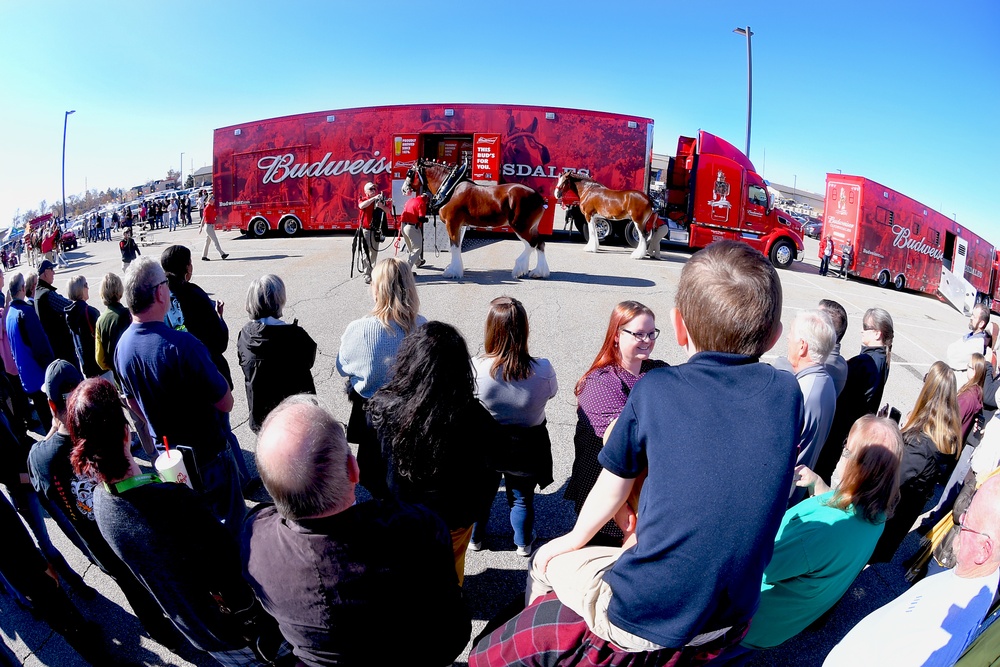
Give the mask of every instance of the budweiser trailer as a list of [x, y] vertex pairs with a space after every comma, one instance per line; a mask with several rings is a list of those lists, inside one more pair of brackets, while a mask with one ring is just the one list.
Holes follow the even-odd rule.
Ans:
[[834, 239], [834, 259], [841, 262], [844, 243], [849, 240], [853, 247], [853, 260], [848, 267], [849, 275], [876, 281], [882, 288], [892, 284], [898, 291], [906, 288], [942, 297], [962, 312], [968, 312], [976, 302], [991, 300], [997, 254], [993, 245], [951, 219], [904, 195], [864, 177], [827, 173], [823, 227], [819, 247], [821, 257], [826, 237]]
[[343, 230], [357, 226], [358, 214], [357, 200], [365, 183], [371, 181], [392, 197], [395, 211], [400, 213], [406, 200], [399, 191], [408, 169], [420, 157], [452, 164], [468, 159], [473, 180], [486, 184], [509, 182], [526, 184], [550, 200], [539, 229], [544, 234], [552, 234], [555, 209], [552, 192], [560, 173], [579, 170], [610, 188], [646, 191], [652, 153], [653, 120], [644, 117], [550, 107], [471, 104], [441, 104], [368, 107], [327, 111], [254, 121], [217, 129], [214, 134], [213, 185], [221, 224], [258, 238], [274, 230], [292, 236], [300, 230]]

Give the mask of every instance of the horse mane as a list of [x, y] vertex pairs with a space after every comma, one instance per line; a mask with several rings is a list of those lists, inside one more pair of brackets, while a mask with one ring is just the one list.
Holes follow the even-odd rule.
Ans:
[[567, 172], [566, 178], [568, 180], [580, 182], [595, 182], [592, 178], [586, 175], [579, 172]]

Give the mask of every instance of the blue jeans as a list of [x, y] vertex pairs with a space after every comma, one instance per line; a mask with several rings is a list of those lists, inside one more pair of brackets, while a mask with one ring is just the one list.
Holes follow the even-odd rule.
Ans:
[[[525, 547], [532, 541], [534, 518], [534, 509], [533, 502], [536, 483], [535, 478], [504, 474], [503, 479], [505, 486], [508, 506], [510, 510], [510, 523], [514, 533], [514, 541], [517, 546]], [[472, 542], [482, 542], [486, 534], [489, 515], [489, 508], [487, 508], [485, 515], [474, 524]]]
[[532, 541], [534, 520], [534, 509], [533, 502], [536, 483], [534, 479], [510, 475], [505, 475], [506, 494], [510, 513], [510, 522], [514, 532], [514, 541], [517, 546], [525, 547]]

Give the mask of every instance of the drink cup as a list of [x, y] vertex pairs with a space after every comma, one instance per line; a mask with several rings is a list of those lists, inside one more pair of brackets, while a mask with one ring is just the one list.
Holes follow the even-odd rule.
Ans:
[[184, 462], [182, 452], [175, 450], [171, 450], [163, 453], [158, 456], [154, 463], [154, 467], [164, 481], [184, 484], [194, 489]]

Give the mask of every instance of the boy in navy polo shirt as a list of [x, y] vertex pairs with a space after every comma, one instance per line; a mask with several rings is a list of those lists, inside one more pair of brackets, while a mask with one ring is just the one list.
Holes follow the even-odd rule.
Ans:
[[[759, 579], [772, 554], [773, 541], [785, 509], [801, 427], [802, 397], [794, 377], [757, 361], [781, 337], [781, 286], [776, 271], [761, 253], [740, 242], [718, 242], [697, 253], [683, 268], [672, 318], [677, 341], [690, 355], [686, 364], [652, 370], [636, 384], [598, 460], [605, 468], [583, 507], [573, 531], [542, 546], [533, 558], [528, 594], [531, 603], [553, 590], [560, 603], [582, 617], [592, 635], [627, 652], [686, 652], [710, 655], [740, 640], [759, 602]], [[649, 468], [640, 498], [635, 539], [621, 549], [584, 546], [627, 499], [637, 475]], [[498, 634], [483, 641], [476, 653], [493, 643], [491, 656], [500, 657]], [[491, 660], [474, 664], [502, 664]]]

